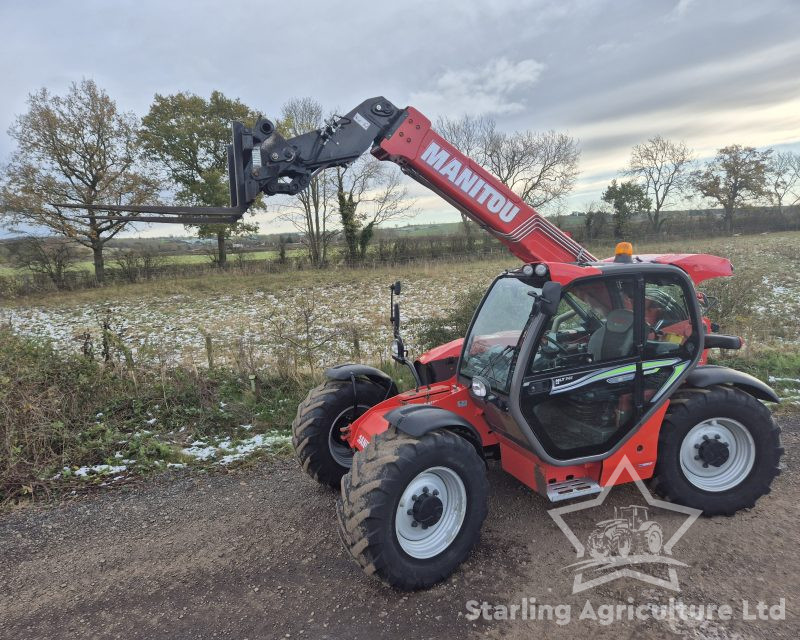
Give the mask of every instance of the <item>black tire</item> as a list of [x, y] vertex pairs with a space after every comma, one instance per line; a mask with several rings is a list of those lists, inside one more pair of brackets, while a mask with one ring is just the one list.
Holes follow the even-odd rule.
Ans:
[[[758, 498], [769, 493], [772, 481], [780, 472], [779, 464], [783, 451], [780, 440], [780, 430], [767, 407], [748, 393], [730, 386], [715, 386], [705, 389], [682, 389], [674, 395], [660, 430], [657, 462], [652, 485], [655, 492], [673, 502], [702, 510], [704, 515], [732, 515], [740, 509], [754, 507]], [[700, 489], [688, 480], [681, 467], [680, 456], [681, 444], [691, 429], [702, 422], [712, 418], [729, 418], [742, 424], [752, 437], [755, 448], [755, 457], [751, 472], [737, 485], [724, 491], [709, 491]]]
[[385, 388], [370, 381], [356, 380], [357, 412], [353, 417], [354, 398], [352, 381], [329, 381], [311, 390], [303, 402], [299, 405], [295, 419], [292, 424], [292, 441], [296, 454], [303, 469], [313, 478], [322, 484], [338, 489], [342, 477], [349, 469], [349, 464], [341, 464], [347, 456], [347, 448], [338, 447], [340, 461], [335, 458], [329, 438], [334, 437], [334, 444], [344, 445], [343, 441], [338, 436], [338, 430], [384, 399], [387, 392]]
[[[354, 456], [352, 470], [342, 478], [342, 494], [337, 506], [340, 535], [348, 552], [368, 575], [373, 575], [392, 587], [407, 591], [427, 588], [447, 578], [467, 557], [478, 541], [481, 527], [487, 513], [488, 484], [485, 464], [471, 443], [455, 434], [445, 431], [433, 431], [417, 439], [391, 429], [376, 436], [365, 449]], [[459, 475], [466, 493], [466, 510], [460, 530], [445, 549], [431, 558], [418, 559], [405, 552], [401, 546], [395, 530], [395, 516], [403, 491], [416, 476], [433, 467], [445, 467]]]

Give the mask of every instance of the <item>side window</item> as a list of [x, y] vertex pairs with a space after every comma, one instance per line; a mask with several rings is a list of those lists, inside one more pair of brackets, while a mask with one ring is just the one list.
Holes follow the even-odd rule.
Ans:
[[644, 399], [646, 403], [657, 402], [676, 374], [681, 373], [696, 354], [698, 339], [698, 327], [693, 323], [688, 296], [694, 293], [687, 289], [673, 276], [648, 276], [645, 280], [644, 303], [645, 338], [644, 369]]
[[528, 371], [533, 374], [554, 369], [575, 367], [635, 356], [634, 323], [634, 304], [635, 281], [629, 278], [605, 278], [579, 284], [569, 288], [563, 295], [557, 313], [548, 322]]
[[687, 299], [687, 292], [682, 285], [671, 276], [651, 277], [645, 279], [644, 310], [646, 339], [645, 358], [671, 356], [689, 360], [693, 357], [697, 338], [694, 334], [696, 329], [693, 325]]

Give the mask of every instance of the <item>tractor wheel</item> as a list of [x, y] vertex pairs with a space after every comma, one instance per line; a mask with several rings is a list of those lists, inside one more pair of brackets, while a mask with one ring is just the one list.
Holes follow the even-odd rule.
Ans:
[[592, 534], [589, 539], [588, 547], [590, 555], [597, 560], [605, 560], [610, 554], [610, 549], [608, 543], [608, 539], [603, 535]]
[[657, 461], [652, 488], [660, 495], [674, 502], [702, 510], [705, 515], [732, 515], [740, 509], [753, 507], [758, 498], [770, 492], [771, 481], [780, 473], [779, 463], [783, 450], [780, 441], [780, 430], [767, 407], [751, 395], [734, 387], [716, 386], [707, 389], [688, 389], [675, 393], [660, 431]]
[[660, 526], [656, 523], [652, 523], [644, 533], [644, 548], [648, 554], [655, 555], [659, 554], [663, 545], [663, 532]]
[[304, 470], [313, 478], [322, 484], [338, 489], [342, 477], [351, 467], [353, 451], [342, 437], [341, 429], [346, 427], [354, 420], [386, 397], [386, 388], [368, 381], [356, 380], [355, 385], [356, 402], [354, 404], [354, 391], [352, 381], [329, 381], [311, 390], [303, 402], [299, 405], [295, 419], [292, 424], [293, 444], [297, 456]]
[[419, 438], [414, 438], [391, 429], [376, 436], [365, 449], [354, 456], [352, 470], [342, 478], [342, 494], [337, 506], [340, 534], [349, 553], [368, 575], [374, 575], [393, 587], [408, 591], [426, 588], [447, 578], [466, 558], [479, 539], [480, 530], [487, 513], [488, 484], [485, 464], [472, 445], [458, 435], [445, 431], [433, 431]]
[[632, 546], [632, 542], [630, 534], [626, 531], [622, 531], [616, 541], [616, 547], [617, 555], [622, 558], [626, 558], [630, 554]]

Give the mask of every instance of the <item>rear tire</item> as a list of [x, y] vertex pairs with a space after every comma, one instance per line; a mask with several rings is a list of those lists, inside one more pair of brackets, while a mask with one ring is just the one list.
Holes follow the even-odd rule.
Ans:
[[652, 488], [660, 495], [676, 503], [699, 509], [706, 515], [732, 515], [740, 509], [754, 507], [758, 498], [769, 493], [772, 481], [780, 472], [779, 464], [783, 449], [780, 442], [780, 430], [767, 407], [751, 395], [734, 387], [720, 385], [704, 389], [687, 389], [677, 392], [673, 397], [659, 434], [658, 456]]
[[352, 381], [328, 381], [310, 391], [304, 401], [299, 405], [295, 419], [292, 424], [292, 441], [297, 456], [303, 469], [314, 479], [333, 488], [339, 488], [342, 476], [350, 469], [353, 452], [341, 436], [341, 429], [385, 398], [387, 392], [385, 388], [372, 382], [356, 379], [356, 407], [355, 415]]
[[[342, 478], [342, 495], [337, 505], [340, 535], [350, 555], [368, 575], [374, 575], [390, 586], [407, 591], [427, 588], [447, 578], [467, 557], [479, 538], [481, 527], [487, 513], [488, 484], [485, 464], [471, 443], [455, 434], [445, 431], [433, 431], [417, 439], [391, 429], [374, 437], [368, 446], [354, 456], [352, 470]], [[429, 523], [425, 527], [410, 524], [418, 518]], [[409, 499], [413, 492], [418, 500]]]

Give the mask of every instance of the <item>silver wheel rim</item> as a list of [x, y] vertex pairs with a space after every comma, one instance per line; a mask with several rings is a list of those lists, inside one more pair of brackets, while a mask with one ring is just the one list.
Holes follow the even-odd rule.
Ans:
[[[345, 443], [338, 440], [334, 434], [342, 425], [339, 424], [343, 417], [354, 409], [348, 407], [337, 415], [331, 424], [331, 428], [329, 432], [328, 439], [329, 450], [334, 461], [341, 466], [347, 468], [352, 468], [352, 458], [354, 454], [354, 450]], [[366, 405], [356, 405], [356, 411], [363, 409], [359, 416], [363, 414], [370, 407]]]
[[[755, 463], [756, 451], [755, 444], [751, 434], [743, 424], [730, 418], [717, 417], [706, 420], [698, 424], [689, 431], [681, 444], [680, 455], [681, 468], [686, 479], [697, 488], [710, 492], [722, 492], [736, 487], [748, 477]], [[705, 463], [699, 456], [699, 449], [705, 440], [717, 440], [727, 446], [729, 458], [718, 467]]]
[[[446, 467], [432, 467], [419, 474], [408, 484], [399, 501], [395, 519], [395, 532], [401, 548], [413, 558], [426, 559], [436, 556], [446, 550], [457, 536], [463, 524], [467, 506], [467, 498], [464, 483], [456, 472]], [[413, 515], [408, 513], [414, 506], [414, 496], [422, 496], [425, 492], [437, 496], [442, 504], [442, 515], [436, 523], [424, 529], [419, 523], [414, 526], [415, 519]]]

